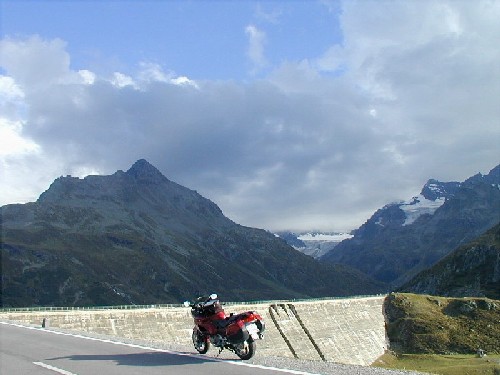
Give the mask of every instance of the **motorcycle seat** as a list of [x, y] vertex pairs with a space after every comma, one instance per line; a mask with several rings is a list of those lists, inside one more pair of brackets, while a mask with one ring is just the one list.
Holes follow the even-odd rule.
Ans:
[[222, 320], [218, 320], [214, 321], [214, 325], [215, 324], [217, 328], [224, 328], [228, 326], [230, 324], [237, 319], [237, 315], [233, 315], [229, 317], [227, 317]]

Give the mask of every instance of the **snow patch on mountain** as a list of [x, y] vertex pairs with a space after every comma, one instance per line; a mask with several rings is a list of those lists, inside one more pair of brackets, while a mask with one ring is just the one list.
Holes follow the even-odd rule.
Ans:
[[345, 239], [348, 239], [354, 237], [350, 234], [346, 233], [303, 233], [305, 234], [300, 234], [297, 238], [303, 241], [329, 242], [340, 242]]
[[400, 209], [404, 211], [406, 218], [402, 226], [411, 224], [419, 217], [425, 214], [432, 214], [440, 207], [445, 203], [446, 199], [447, 198], [441, 197], [434, 200], [426, 199], [421, 193], [419, 196], [413, 197], [411, 201], [402, 203], [399, 205]]
[[286, 242], [297, 250], [314, 258], [318, 258], [330, 251], [343, 240], [353, 237], [351, 234], [333, 232], [329, 233], [315, 232], [298, 233], [284, 232], [276, 234], [280, 237], [283, 238]]

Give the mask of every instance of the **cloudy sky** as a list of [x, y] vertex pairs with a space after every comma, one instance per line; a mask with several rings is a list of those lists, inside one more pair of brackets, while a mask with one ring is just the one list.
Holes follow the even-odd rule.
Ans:
[[110, 174], [130, 167], [137, 159], [146, 158], [171, 180], [195, 190], [219, 205], [226, 215], [240, 224], [268, 229], [344, 231], [359, 227], [380, 206], [417, 195], [428, 178], [457, 182], [479, 172], [486, 173], [500, 162], [500, 1], [439, 0], [369, 1], [152, 1], [0, 1], [0, 205], [33, 201], [60, 175]]

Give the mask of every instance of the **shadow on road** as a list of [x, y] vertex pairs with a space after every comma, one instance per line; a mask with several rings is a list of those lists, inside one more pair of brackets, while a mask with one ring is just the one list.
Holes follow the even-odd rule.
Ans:
[[101, 355], [97, 354], [85, 355], [72, 355], [63, 357], [51, 358], [46, 360], [56, 360], [67, 359], [77, 361], [110, 361], [114, 362], [118, 365], [129, 366], [171, 366], [192, 364], [196, 365], [206, 362], [216, 362], [209, 358], [200, 356], [199, 358], [191, 355], [176, 354], [165, 352], [142, 352], [144, 353], [120, 354], [105, 354]]

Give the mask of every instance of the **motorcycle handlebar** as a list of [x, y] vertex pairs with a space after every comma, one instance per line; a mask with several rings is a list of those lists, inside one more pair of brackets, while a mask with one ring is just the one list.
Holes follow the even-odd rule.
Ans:
[[208, 303], [210, 301], [218, 299], [218, 295], [216, 293], [212, 293], [211, 295], [204, 297], [203, 296], [196, 298], [198, 299], [194, 302], [191, 302], [186, 300], [183, 304], [185, 307], [190, 307], [194, 308], [196, 305], [200, 305]]

